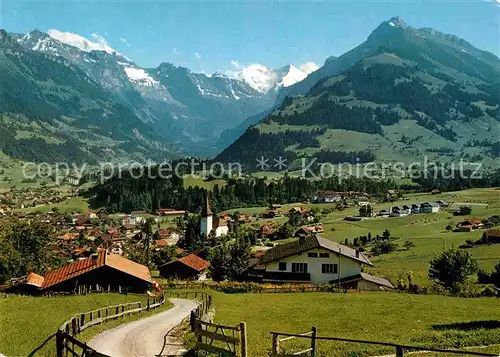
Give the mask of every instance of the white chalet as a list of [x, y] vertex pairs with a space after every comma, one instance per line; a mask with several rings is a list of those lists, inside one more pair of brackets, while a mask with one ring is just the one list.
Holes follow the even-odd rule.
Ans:
[[375, 277], [362, 272], [362, 265], [373, 265], [363, 253], [355, 249], [334, 242], [317, 235], [311, 235], [306, 237], [301, 237], [296, 241], [280, 245], [268, 250], [260, 259], [251, 274], [253, 278], [257, 278], [263, 282], [288, 283], [303, 283], [307, 282], [315, 284], [331, 283], [336, 284], [340, 281], [341, 285], [372, 290], [382, 287], [393, 289], [393, 285], [386, 279]]
[[434, 202], [425, 202], [420, 205], [420, 212], [423, 213], [435, 213], [439, 211], [440, 210], [440, 206], [438, 203]]

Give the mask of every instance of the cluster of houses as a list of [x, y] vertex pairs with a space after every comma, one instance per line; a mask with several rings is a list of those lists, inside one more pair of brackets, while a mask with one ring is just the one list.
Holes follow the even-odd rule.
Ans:
[[433, 202], [425, 202], [416, 204], [406, 205], [393, 206], [388, 209], [384, 209], [377, 212], [369, 203], [360, 204], [359, 216], [362, 217], [402, 217], [407, 216], [411, 214], [426, 213], [435, 213], [439, 212], [441, 208], [448, 206], [447, 202], [441, 201], [437, 201]]
[[70, 190], [64, 194], [58, 190], [50, 188], [20, 188], [18, 189], [0, 192], [0, 215], [6, 215], [10, 212], [16, 209], [23, 209], [29, 207], [35, 207], [45, 205], [53, 205], [64, 201], [76, 194], [74, 190]]

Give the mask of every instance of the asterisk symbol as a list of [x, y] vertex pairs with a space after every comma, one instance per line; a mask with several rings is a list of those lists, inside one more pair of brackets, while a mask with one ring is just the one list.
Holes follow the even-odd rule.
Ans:
[[280, 171], [286, 168], [287, 166], [286, 162], [287, 160], [287, 159], [282, 157], [280, 155], [278, 159], [274, 159], [275, 163], [274, 167], [277, 167]]
[[265, 171], [270, 165], [268, 163], [269, 159], [267, 159], [262, 156], [260, 158], [256, 159], [257, 163], [256, 167], [260, 169], [261, 171]]

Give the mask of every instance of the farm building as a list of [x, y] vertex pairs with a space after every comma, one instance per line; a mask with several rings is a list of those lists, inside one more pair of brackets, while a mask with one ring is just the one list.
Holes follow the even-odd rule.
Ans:
[[45, 274], [41, 288], [44, 291], [60, 291], [71, 292], [78, 291], [80, 286], [91, 287], [92, 289], [99, 287], [105, 290], [109, 290], [116, 291], [123, 290], [131, 292], [145, 292], [150, 287], [152, 280], [149, 269], [145, 266], [132, 261], [119, 255], [110, 253], [105, 250], [101, 250], [97, 253], [88, 258], [77, 260], [60, 268], [49, 271]]
[[484, 224], [483, 224], [481, 219], [477, 218], [472, 218], [458, 223], [456, 224], [457, 231], [465, 232], [469, 232], [478, 229], [484, 228]]
[[176, 278], [188, 280], [204, 280], [206, 277], [206, 272], [209, 265], [209, 262], [201, 258], [194, 254], [190, 254], [186, 256], [163, 265], [159, 267], [160, 276], [167, 278]]
[[482, 239], [484, 242], [493, 243], [500, 243], [500, 229], [488, 229], [487, 231], [483, 233]]
[[0, 290], [7, 293], [35, 294], [39, 291], [43, 282], [44, 278], [36, 273], [31, 273], [27, 275], [19, 278], [14, 278], [7, 281], [4, 285], [0, 287]]
[[312, 225], [304, 226], [300, 228], [295, 232], [295, 236], [298, 237], [305, 235], [321, 233], [324, 233], [325, 230], [323, 224], [315, 224], [317, 225]]
[[[250, 273], [251, 278], [264, 282], [283, 283], [287, 282], [320, 284], [327, 283], [336, 283], [344, 281], [364, 280], [359, 277], [362, 272], [362, 265], [372, 266], [370, 260], [360, 251], [334, 242], [317, 235], [312, 235], [307, 237], [302, 237], [295, 241], [277, 246], [265, 252], [253, 269]], [[371, 279], [371, 284], [377, 284], [377, 278]]]

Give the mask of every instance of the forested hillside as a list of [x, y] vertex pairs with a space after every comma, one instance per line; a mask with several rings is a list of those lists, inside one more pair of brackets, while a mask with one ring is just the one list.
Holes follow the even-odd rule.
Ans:
[[[482, 161], [488, 166], [492, 166], [497, 158], [497, 151], [500, 120], [500, 60], [493, 55], [478, 50], [463, 40], [426, 29], [415, 30], [403, 23], [389, 25], [385, 23], [374, 31], [367, 42], [380, 44], [351, 67], [337, 75], [320, 79], [312, 86], [307, 94], [285, 98], [280, 107], [270, 113], [257, 125], [248, 129], [235, 143], [216, 157], [223, 161], [240, 160], [249, 169], [255, 169], [255, 159], [262, 156], [270, 158], [281, 156], [291, 161], [301, 158], [322, 158], [334, 163], [341, 161], [352, 162], [336, 154], [325, 154], [325, 152], [345, 152], [350, 157], [357, 155], [359, 162], [376, 161], [416, 161], [424, 157], [444, 161]], [[472, 136], [480, 140], [480, 145], [466, 145]], [[367, 52], [357, 50], [357, 55]]]

